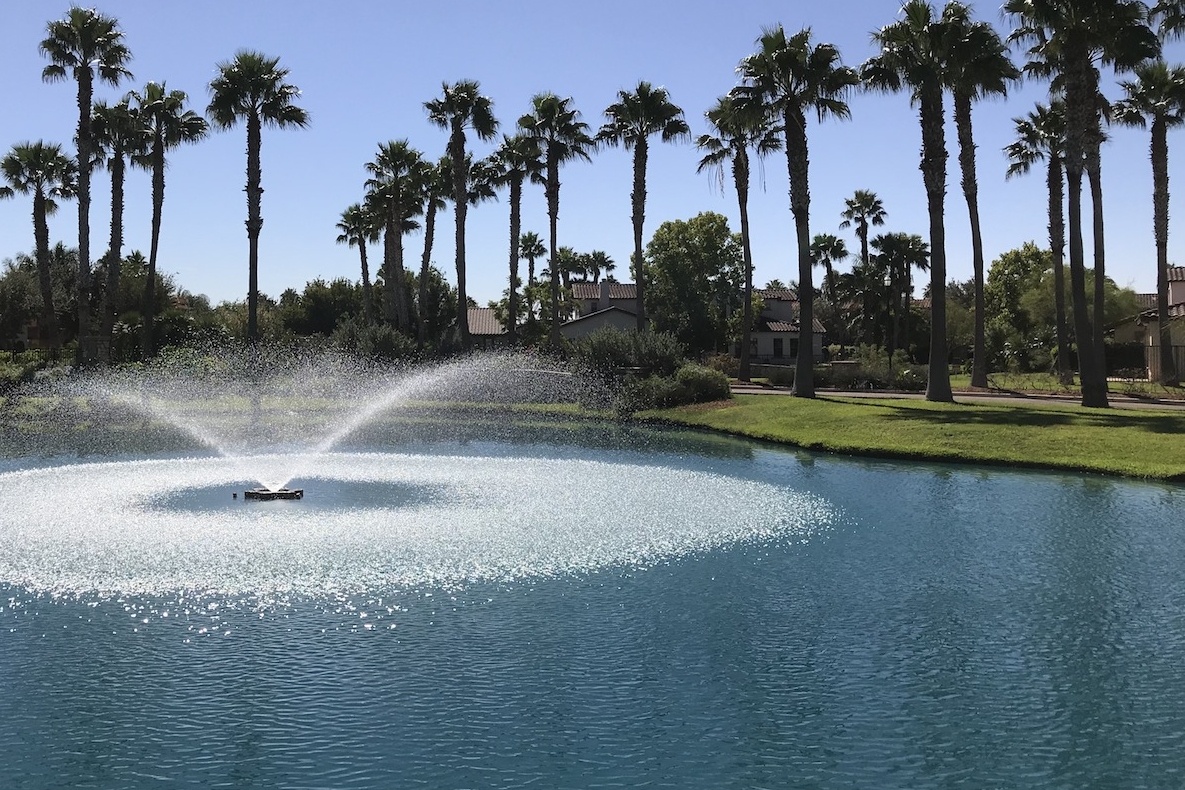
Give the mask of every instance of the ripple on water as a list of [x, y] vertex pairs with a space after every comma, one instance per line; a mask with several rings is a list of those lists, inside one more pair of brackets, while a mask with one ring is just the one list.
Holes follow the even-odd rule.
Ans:
[[[157, 596], [179, 591], [237, 596], [350, 595], [376, 590], [518, 579], [594, 570], [612, 565], [636, 566], [739, 542], [803, 536], [829, 523], [835, 514], [822, 499], [776, 486], [699, 471], [575, 459], [503, 458], [371, 453], [327, 455], [298, 463], [312, 472], [293, 483], [309, 490], [303, 502], [248, 503], [229, 499], [230, 492], [256, 479], [281, 478], [294, 466], [293, 456], [274, 455], [235, 459], [149, 460], [42, 468], [0, 475], [0, 511], [7, 528], [0, 533], [0, 582], [42, 593]], [[221, 490], [219, 504], [209, 502]]]

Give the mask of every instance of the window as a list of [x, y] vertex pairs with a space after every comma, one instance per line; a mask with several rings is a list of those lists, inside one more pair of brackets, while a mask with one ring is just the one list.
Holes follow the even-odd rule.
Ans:
[[783, 358], [783, 338], [775, 338], [773, 341], [773, 354], [774, 358]]
[[796, 338], [790, 340], [790, 354], [793, 358], [797, 359], [799, 348], [799, 340]]

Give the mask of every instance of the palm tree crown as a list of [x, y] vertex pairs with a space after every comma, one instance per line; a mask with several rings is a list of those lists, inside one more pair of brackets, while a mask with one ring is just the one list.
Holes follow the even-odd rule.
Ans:
[[869, 259], [869, 236], [870, 226], [883, 226], [887, 215], [882, 201], [876, 193], [869, 190], [857, 189], [851, 198], [845, 199], [845, 209], [841, 214], [842, 220], [838, 228], [845, 229], [854, 225], [861, 244], [861, 261], [867, 266]]

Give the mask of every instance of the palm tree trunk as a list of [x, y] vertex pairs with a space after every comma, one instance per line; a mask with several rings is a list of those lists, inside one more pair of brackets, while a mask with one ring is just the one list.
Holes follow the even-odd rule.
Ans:
[[111, 216], [109, 249], [107, 255], [107, 276], [101, 296], [99, 357], [102, 362], [109, 363], [111, 359], [111, 342], [115, 318], [114, 304], [117, 299], [121, 274], [123, 229], [125, 161], [122, 151], [115, 151], [111, 161]]
[[1169, 231], [1168, 223], [1169, 189], [1167, 134], [1167, 126], [1163, 117], [1158, 116], [1153, 119], [1151, 131], [1151, 157], [1154, 181], [1154, 231], [1157, 254], [1157, 315], [1160, 370], [1159, 381], [1165, 386], [1177, 386], [1179, 382], [1173, 353], [1168, 311], [1168, 270], [1167, 247]]
[[751, 381], [750, 351], [753, 319], [752, 308], [753, 274], [748, 208], [749, 171], [747, 154], [743, 148], [735, 152], [733, 162], [733, 173], [737, 190], [744, 269], [744, 302], [742, 308], [742, 326], [739, 368], [739, 379], [746, 382]]
[[365, 237], [359, 237], [359, 243], [363, 298], [364, 319], [367, 326], [374, 325], [374, 308], [372, 287], [369, 274], [368, 256]]
[[926, 397], [928, 401], [953, 402], [948, 363], [948, 351], [946, 317], [946, 273], [944, 207], [947, 155], [945, 146], [943, 100], [940, 86], [924, 86], [921, 92], [920, 113], [922, 132], [922, 170], [928, 204], [931, 259], [931, 336]]
[[534, 324], [536, 317], [535, 313], [534, 292], [536, 283], [535, 272], [535, 257], [529, 257], [528, 260], [527, 296], [526, 300], [527, 324]]
[[[162, 132], [158, 131], [152, 152], [152, 209], [149, 259], [144, 294], [142, 344], [142, 358], [148, 361], [155, 353], [155, 343], [156, 275], [164, 191], [164, 142], [161, 136]], [[248, 226], [248, 234], [250, 238], [250, 220]], [[251, 170], [249, 165], [248, 170], [249, 179]], [[249, 298], [254, 289], [249, 290]], [[253, 313], [249, 310], [249, 319]], [[250, 197], [248, 208], [250, 213]]]
[[75, 69], [78, 80], [77, 102], [79, 111], [79, 121], [77, 133], [78, 197], [78, 276], [77, 280], [78, 310], [78, 341], [76, 359], [79, 364], [91, 363], [94, 358], [90, 305], [91, 291], [90, 238], [89, 215], [91, 200], [91, 164], [93, 144], [91, 129], [92, 97], [93, 90], [91, 66]]
[[[559, 325], [560, 278], [557, 254], [557, 235], [559, 192], [560, 184], [558, 176], [558, 161], [554, 152], [548, 151], [546, 196], [548, 204], [549, 227], [550, 277], [551, 308], [549, 341], [553, 348], [558, 348], [561, 344]], [[637, 261], [637, 268], [641, 268], [643, 262]]]
[[1102, 131], [1097, 131], [1098, 120], [1096, 116], [1095, 122], [1096, 130], [1088, 140], [1086, 165], [1092, 200], [1092, 213], [1094, 277], [1091, 345], [1096, 359], [1096, 379], [1093, 386], [1104, 406], [1107, 401], [1106, 359], [1104, 337], [1105, 307], [1105, 248], [1100, 149]]
[[813, 398], [815, 394], [813, 383], [813, 262], [810, 255], [809, 210], [809, 158], [805, 116], [787, 111], [784, 116], [791, 210], [794, 218], [798, 257], [798, 309], [799, 338], [794, 379], [791, 394], [797, 397]]
[[519, 311], [518, 296], [518, 280], [519, 246], [521, 223], [521, 206], [523, 174], [519, 173], [512, 176], [509, 189], [510, 211], [509, 223], [510, 240], [509, 267], [508, 325], [507, 330], [509, 343], [513, 346], [517, 344], [518, 315]]
[[247, 119], [248, 154], [247, 182], [248, 218], [246, 225], [249, 242], [248, 330], [248, 342], [254, 344], [259, 340], [258, 310], [259, 297], [258, 282], [258, 241], [263, 222], [261, 215], [261, 167], [260, 160], [261, 138], [261, 122], [259, 116], [253, 113]]
[[418, 333], [417, 342], [418, 348], [422, 350], [425, 346], [427, 341], [427, 317], [428, 277], [434, 238], [435, 220], [437, 211], [436, 196], [430, 194], [425, 211], [425, 237], [418, 288]]
[[1054, 275], [1055, 325], [1057, 349], [1057, 360], [1056, 365], [1058, 381], [1065, 387], [1073, 383], [1073, 374], [1070, 365], [1070, 351], [1066, 313], [1064, 274], [1065, 223], [1063, 211], [1064, 198], [1062, 161], [1059, 155], [1050, 155], [1047, 177], [1049, 196], [1049, 227], [1051, 254]]
[[637, 302], [637, 328], [639, 332], [645, 331], [647, 323], [645, 312], [645, 273], [642, 265], [643, 247], [643, 231], [646, 191], [645, 185], [648, 154], [647, 138], [643, 137], [636, 142], [633, 161], [633, 189], [631, 195], [633, 234], [634, 240], [635, 277]]
[[[402, 223], [400, 222], [395, 226], [394, 243], [394, 291], [396, 303], [397, 328], [402, 332], [410, 333], [410, 315], [404, 261], [404, 249]], [[402, 213], [402, 206], [399, 212]]]
[[397, 221], [394, 217], [394, 208], [387, 206], [387, 215], [384, 222], [383, 243], [383, 259], [382, 271], [384, 280], [383, 299], [383, 308], [384, 320], [390, 325], [398, 327], [399, 318], [397, 284], [395, 273], [395, 237], [399, 232], [396, 227]]
[[958, 90], [954, 96], [954, 110], [959, 148], [959, 158], [962, 175], [962, 186], [969, 213], [972, 246], [974, 281], [974, 333], [972, 370], [970, 383], [972, 387], [987, 388], [985, 335], [984, 274], [984, 256], [979, 213], [978, 209], [975, 146], [973, 138], [971, 96]]
[[458, 296], [457, 307], [457, 324], [461, 346], [465, 351], [472, 347], [468, 324], [468, 301], [466, 285], [466, 262], [465, 229], [468, 203], [467, 196], [468, 170], [465, 157], [463, 132], [459, 129], [454, 129], [450, 138], [449, 153], [452, 159], [455, 214], [455, 258]]
[[61, 339], [53, 299], [52, 277], [50, 267], [49, 233], [47, 223], [46, 199], [43, 191], [39, 190], [34, 193], [33, 204], [33, 217], [39, 286], [42, 298], [41, 337], [43, 341], [48, 337], [52, 347], [55, 351], [61, 347]]

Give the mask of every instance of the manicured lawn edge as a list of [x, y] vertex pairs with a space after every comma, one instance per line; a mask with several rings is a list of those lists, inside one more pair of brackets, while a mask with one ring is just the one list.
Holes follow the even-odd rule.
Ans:
[[1085, 472], [1176, 482], [1185, 481], [1185, 414], [1169, 411], [1088, 410], [1068, 405], [935, 404], [923, 401], [896, 399], [857, 400], [834, 396], [805, 399], [741, 394], [729, 401], [642, 412], [636, 417], [643, 422], [703, 429], [812, 450], [878, 458]]

